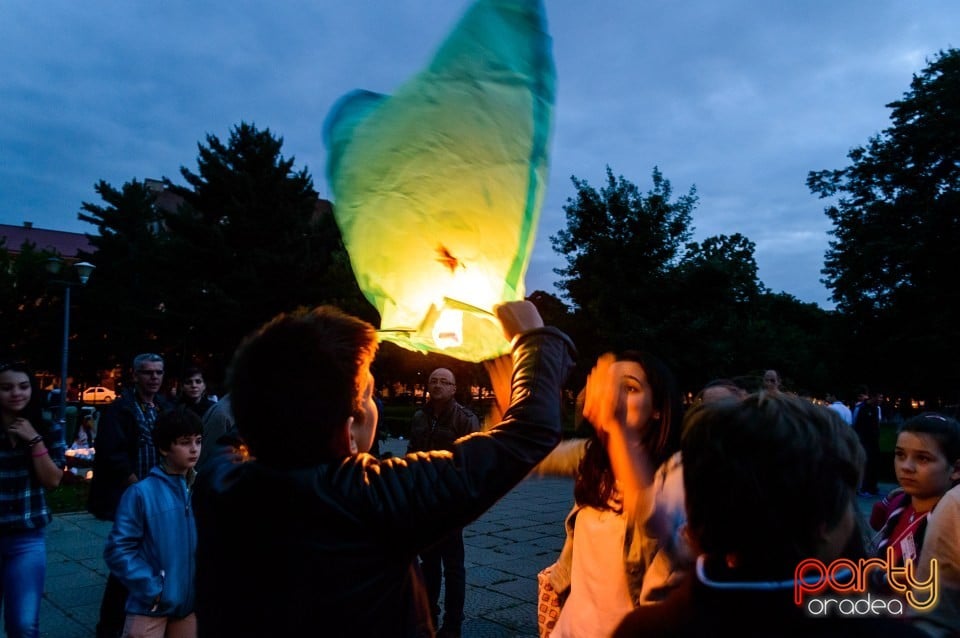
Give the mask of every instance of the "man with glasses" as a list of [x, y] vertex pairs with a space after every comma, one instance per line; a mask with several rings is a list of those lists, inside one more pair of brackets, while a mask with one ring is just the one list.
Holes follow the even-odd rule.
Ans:
[[[123, 394], [105, 409], [99, 424], [88, 509], [97, 519], [113, 521], [121, 497], [126, 488], [147, 475], [151, 469], [159, 463], [160, 458], [153, 442], [153, 430], [158, 416], [173, 407], [160, 393], [164, 372], [164, 360], [159, 354], [145, 353], [136, 356], [133, 361], [133, 390]], [[108, 578], [102, 600], [96, 634], [98, 638], [119, 636], [124, 626], [127, 589], [111, 574]]]
[[[436, 450], [452, 450], [454, 441], [479, 430], [479, 420], [476, 414], [461, 405], [455, 400], [456, 386], [455, 377], [449, 369], [439, 368], [431, 373], [428, 380], [429, 399], [423, 408], [415, 413], [412, 422], [408, 452]], [[464, 547], [462, 529], [457, 529], [429, 550], [420, 555], [421, 565], [435, 627], [439, 618], [439, 595], [441, 587], [441, 566], [446, 584], [445, 588], [443, 625], [437, 633], [438, 637], [460, 637], [465, 597], [465, 584]]]

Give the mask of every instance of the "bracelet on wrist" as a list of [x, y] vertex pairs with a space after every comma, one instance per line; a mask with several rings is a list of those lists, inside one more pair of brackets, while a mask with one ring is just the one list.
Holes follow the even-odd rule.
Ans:
[[43, 441], [43, 437], [39, 434], [27, 442], [27, 446], [31, 448], [35, 446], [37, 444]]
[[35, 452], [30, 455], [34, 458], [38, 458], [44, 456], [48, 454], [48, 450], [45, 449], [40, 452], [39, 453]]

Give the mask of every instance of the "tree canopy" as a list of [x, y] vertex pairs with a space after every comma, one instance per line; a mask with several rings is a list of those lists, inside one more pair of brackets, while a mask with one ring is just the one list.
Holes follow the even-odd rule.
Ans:
[[328, 203], [319, 200], [307, 169], [294, 170], [294, 159], [281, 155], [283, 140], [243, 122], [232, 130], [226, 144], [211, 134], [199, 148], [197, 173], [181, 167], [181, 175], [190, 186], [178, 186], [168, 179], [164, 181], [168, 189], [184, 201], [177, 209], [162, 214], [167, 228], [165, 244], [167, 271], [178, 289], [168, 305], [185, 352], [213, 355], [208, 365], [222, 372], [227, 357], [247, 333], [278, 313], [329, 302], [372, 320], [372, 311], [358, 289]]
[[[840, 312], [850, 318], [854, 351], [864, 370], [894, 371], [902, 389], [916, 396], [955, 400], [960, 378], [955, 362], [960, 354], [960, 289], [956, 284], [957, 246], [960, 241], [960, 50], [941, 51], [913, 80], [904, 97], [887, 105], [891, 110], [891, 126], [847, 154], [851, 162], [847, 168], [809, 172], [807, 186], [822, 198], [838, 198], [825, 211], [834, 226], [822, 273]], [[883, 383], [875, 374], [872, 383]]]
[[622, 176], [616, 177], [608, 166], [605, 186], [598, 191], [583, 179], [570, 178], [577, 192], [565, 204], [566, 226], [551, 237], [553, 248], [567, 260], [567, 267], [554, 270], [561, 278], [557, 286], [579, 314], [590, 318], [589, 325], [594, 334], [591, 340], [615, 346], [624, 343], [644, 343], [646, 334], [657, 325], [655, 301], [668, 286], [671, 269], [678, 260], [683, 243], [691, 236], [690, 218], [697, 201], [695, 188], [672, 202], [672, 184], [654, 167], [652, 175], [653, 187], [645, 194]]
[[16, 260], [12, 257], [4, 239], [0, 237], [0, 336], [0, 352], [2, 356], [31, 361], [34, 366], [52, 365], [59, 360], [60, 342], [49, 336], [62, 334], [63, 288], [51, 283], [45, 269], [45, 262], [52, 254], [37, 249], [34, 244], [28, 243], [15, 248], [19, 251]]
[[100, 234], [90, 236], [97, 253], [85, 257], [100, 267], [90, 283], [90, 293], [104, 313], [97, 317], [98, 330], [119, 364], [126, 365], [132, 355], [148, 349], [166, 354], [172, 373], [192, 363], [205, 367], [211, 384], [220, 383], [232, 353], [244, 336], [274, 315], [303, 306], [331, 303], [373, 321], [373, 312], [358, 290], [328, 204], [318, 198], [307, 169], [294, 170], [294, 159], [281, 155], [283, 140], [243, 122], [232, 129], [226, 143], [213, 135], [206, 136], [206, 144], [198, 144], [197, 172], [180, 168], [187, 187], [168, 179], [150, 184], [134, 179], [117, 189], [101, 181], [96, 188], [106, 205], [84, 204], [80, 219], [96, 225]]
[[159, 266], [162, 226], [160, 212], [156, 205], [156, 193], [145, 182], [133, 179], [117, 189], [101, 179], [94, 187], [103, 201], [103, 205], [83, 201], [78, 218], [97, 227], [98, 234], [87, 234], [95, 252], [80, 256], [98, 267], [83, 291], [86, 298], [83, 312], [75, 314], [73, 319], [85, 338], [75, 360], [84, 362], [89, 371], [128, 366], [132, 356], [139, 352], [160, 350], [157, 344], [164, 327], [163, 302], [164, 271]]
[[554, 250], [565, 256], [568, 266], [555, 272], [563, 278], [557, 286], [574, 305], [568, 324], [582, 355], [581, 373], [589, 369], [596, 354], [605, 350], [644, 349], [655, 353], [673, 368], [684, 389], [693, 390], [712, 378], [750, 375], [768, 366], [794, 370], [803, 377], [807, 389], [820, 389], [830, 371], [818, 368], [816, 359], [826, 350], [825, 337], [826, 313], [812, 304], [803, 304], [788, 295], [773, 295], [759, 281], [753, 241], [738, 233], [708, 237], [701, 242], [691, 241], [693, 216], [698, 202], [695, 187], [674, 200], [671, 183], [655, 168], [652, 174], [652, 188], [644, 195], [636, 185], [607, 169], [606, 184], [599, 191], [583, 180], [572, 178], [577, 193], [565, 205], [567, 227], [552, 237]]

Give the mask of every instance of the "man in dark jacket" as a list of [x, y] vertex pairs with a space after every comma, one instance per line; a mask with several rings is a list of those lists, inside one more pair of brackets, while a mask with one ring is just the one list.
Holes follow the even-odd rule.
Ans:
[[377, 335], [372, 325], [330, 307], [278, 316], [247, 339], [234, 355], [229, 382], [236, 425], [250, 454], [248, 458], [226, 451], [213, 456], [198, 477], [194, 501], [199, 537], [197, 556], [197, 613], [199, 636], [402, 636], [433, 635], [428, 605], [415, 559], [420, 552], [478, 517], [511, 489], [560, 441], [561, 387], [572, 363], [572, 344], [564, 334], [545, 326], [530, 302], [511, 302], [495, 309], [507, 336], [514, 339], [511, 402], [502, 422], [490, 430], [458, 441], [451, 451], [428, 452], [380, 461], [367, 453], [377, 430], [371, 367], [377, 348]]
[[[160, 395], [164, 372], [164, 360], [159, 354], [143, 353], [133, 359], [134, 391], [122, 395], [105, 409], [98, 427], [92, 480], [87, 509], [100, 520], [113, 520], [120, 498], [128, 486], [147, 476], [151, 469], [159, 463], [160, 458], [153, 441], [153, 429], [158, 416], [173, 406]], [[96, 633], [98, 638], [119, 636], [124, 624], [127, 590], [111, 572], [105, 586]]]
[[[424, 407], [415, 413], [412, 420], [408, 452], [439, 450], [453, 450], [455, 440], [479, 430], [479, 420], [475, 414], [458, 403], [455, 398], [456, 384], [454, 374], [447, 368], [438, 368], [431, 373], [428, 379], [429, 400]], [[438, 638], [459, 638], [461, 631], [466, 586], [464, 541], [461, 528], [453, 531], [446, 537], [420, 555], [421, 567], [429, 601], [434, 625], [438, 623], [441, 582], [445, 580], [444, 615], [443, 624], [438, 633]]]

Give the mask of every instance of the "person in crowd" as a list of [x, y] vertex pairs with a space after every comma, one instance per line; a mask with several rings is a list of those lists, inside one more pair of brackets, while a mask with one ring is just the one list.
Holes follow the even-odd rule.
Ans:
[[927, 517], [927, 524], [919, 560], [917, 564], [917, 577], [922, 583], [930, 580], [932, 560], [936, 559], [939, 581], [939, 600], [933, 610], [911, 613], [915, 625], [933, 638], [955, 637], [960, 627], [960, 485], [954, 485], [940, 500]]
[[198, 467], [202, 468], [213, 451], [217, 448], [222, 436], [236, 436], [231, 399], [229, 393], [223, 396], [211, 407], [205, 413], [202, 418], [204, 430], [203, 437], [207, 444], [202, 448]]
[[917, 561], [922, 548], [928, 515], [947, 491], [960, 482], [960, 422], [937, 413], [926, 412], [906, 420], [898, 430], [894, 453], [894, 467], [899, 486], [874, 505], [870, 518], [870, 526], [878, 532], [874, 539], [876, 556], [887, 557], [887, 548], [893, 548], [896, 565], [901, 566], [908, 560]]
[[721, 401], [693, 407], [686, 415], [681, 449], [687, 509], [687, 533], [698, 554], [694, 574], [673, 591], [660, 605], [639, 607], [628, 614], [613, 635], [617, 637], [699, 636], [706, 635], [771, 636], [917, 636], [921, 634], [907, 623], [878, 615], [851, 616], [813, 614], [795, 600], [795, 571], [804, 560], [816, 559], [828, 564], [841, 557], [856, 561], [867, 555], [857, 520], [855, 495], [865, 455], [854, 434], [833, 411], [786, 393], [759, 392], [739, 401]]
[[730, 399], [738, 400], [745, 398], [748, 394], [747, 390], [734, 379], [724, 378], [716, 378], [706, 383], [693, 399], [692, 405], [697, 405]]
[[[146, 476], [160, 460], [153, 439], [153, 432], [158, 416], [173, 406], [160, 394], [164, 372], [164, 360], [159, 354], [143, 353], [133, 358], [133, 387], [104, 409], [98, 428], [91, 486], [88, 501], [88, 509], [97, 519], [113, 521], [122, 493], [130, 486]], [[108, 577], [103, 596], [97, 628], [97, 638], [116, 638], [124, 627], [127, 590], [111, 572]]]
[[95, 412], [87, 414], [83, 414], [73, 445], [79, 448], [86, 448], [93, 447], [95, 443], [96, 425], [96, 421], [97, 417]]
[[[695, 557], [684, 533], [686, 522], [686, 511], [682, 472], [682, 453], [678, 450], [656, 470], [651, 488], [649, 504], [638, 513], [647, 533], [658, 540], [661, 550], [657, 557], [664, 559], [656, 564], [657, 570], [651, 570], [653, 582], [661, 582], [675, 585], [691, 571]], [[694, 398], [692, 405], [696, 406], [722, 401], [737, 401], [746, 398], [748, 392], [735, 381], [725, 378], [716, 378], [704, 385]], [[664, 586], [662, 596], [668, 587]]]
[[381, 461], [368, 454], [377, 427], [370, 367], [377, 350], [377, 333], [372, 325], [330, 306], [279, 315], [249, 336], [235, 353], [227, 379], [237, 428], [251, 455], [245, 459], [227, 450], [216, 453], [198, 475], [194, 501], [199, 537], [197, 556], [197, 615], [199, 636], [292, 636], [322, 634], [326, 636], [408, 636], [435, 631], [417, 560], [417, 555], [477, 518], [523, 479], [560, 440], [562, 385], [573, 362], [573, 343], [555, 328], [545, 327], [533, 303], [518, 300], [494, 309], [513, 348], [512, 397], [503, 421], [488, 430], [457, 440], [450, 450], [423, 452]]
[[[439, 368], [430, 373], [427, 384], [429, 398], [423, 408], [416, 411], [412, 419], [407, 453], [435, 450], [452, 450], [456, 440], [480, 429], [478, 416], [455, 400], [456, 380], [452, 370]], [[452, 638], [460, 637], [466, 588], [465, 553], [462, 529], [456, 529], [438, 543], [423, 551], [420, 556], [421, 567], [435, 626], [439, 619], [441, 580], [445, 583], [444, 588], [443, 623], [438, 632], [437, 637]]]
[[107, 539], [104, 556], [110, 571], [127, 589], [126, 614], [123, 636], [158, 638], [194, 638], [197, 634], [194, 610], [195, 598], [194, 576], [197, 534], [191, 505], [191, 490], [196, 473], [194, 468], [199, 458], [203, 428], [200, 417], [186, 406], [180, 407], [160, 415], [152, 434], [156, 448], [162, 459], [160, 465], [153, 467], [145, 477], [126, 490], [120, 500], [113, 526]]
[[879, 432], [882, 416], [880, 404], [882, 400], [882, 394], [876, 391], [872, 391], [865, 402], [859, 405], [853, 427], [866, 453], [866, 463], [863, 478], [863, 482], [859, 492], [859, 496], [870, 497], [879, 496], [879, 463], [880, 459]]
[[845, 403], [839, 400], [835, 394], [827, 393], [825, 397], [828, 407], [838, 413], [847, 425], [853, 425], [853, 419], [851, 410]]
[[851, 410], [852, 421], [855, 425], [861, 407], [866, 404], [866, 403], [869, 398], [869, 388], [865, 385], [859, 385], [856, 390], [856, 399]]
[[45, 497], [45, 490], [57, 487], [62, 479], [65, 462], [65, 448], [62, 431], [42, 418], [42, 399], [35, 376], [25, 363], [0, 360], [0, 423], [4, 432], [0, 442], [0, 562], [0, 599], [6, 636], [13, 638], [39, 636], [39, 619], [46, 569], [46, 554], [44, 528], [51, 522], [52, 516]]
[[[639, 496], [638, 491], [625, 490], [615, 477], [610, 444], [616, 441], [608, 435], [605, 422], [591, 409], [594, 402], [590, 382], [585, 393], [584, 418], [593, 426], [587, 439], [567, 442], [534, 470], [537, 475], [575, 475], [574, 506], [565, 521], [567, 537], [558, 559], [549, 569], [549, 581], [564, 602], [551, 634], [552, 638], [607, 636], [627, 612], [642, 602], [650, 602], [662, 596], [663, 581], [670, 575], [659, 567], [657, 538], [650, 536], [637, 521], [631, 506]], [[635, 434], [637, 445], [631, 453], [641, 457], [645, 468], [650, 468], [644, 487], [648, 489], [653, 480], [653, 470], [669, 459], [678, 446], [679, 435], [680, 399], [672, 373], [658, 358], [644, 352], [626, 351], [615, 357], [611, 354], [597, 362], [610, 372], [605, 376], [608, 393], [601, 399], [607, 406], [620, 406], [625, 426]]]
[[216, 403], [206, 396], [206, 384], [203, 372], [199, 367], [191, 366], [184, 371], [181, 382], [181, 390], [178, 403], [185, 405], [202, 419], [207, 411]]
[[782, 382], [779, 373], [773, 369], [769, 369], [764, 372], [762, 379], [762, 390], [772, 393], [773, 392], [778, 392], [782, 390]]

